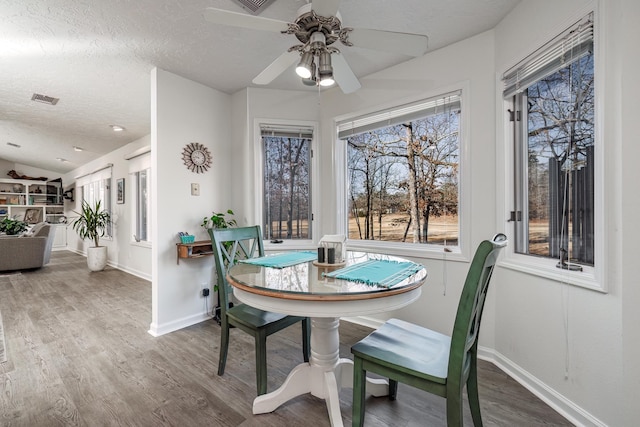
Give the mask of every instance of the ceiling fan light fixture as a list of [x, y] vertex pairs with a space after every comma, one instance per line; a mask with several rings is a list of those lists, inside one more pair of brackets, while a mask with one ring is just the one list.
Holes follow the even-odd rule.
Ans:
[[309, 78], [303, 78], [301, 79], [303, 84], [307, 86], [314, 86], [317, 84], [315, 78], [311, 77]]
[[319, 54], [319, 65], [318, 70], [319, 80], [319, 84], [324, 87], [332, 86], [336, 82], [333, 78], [333, 68], [331, 62], [331, 54], [325, 50]]
[[332, 74], [325, 74], [327, 75], [322, 75], [320, 78], [319, 85], [324, 87], [328, 87], [334, 85], [335, 81]]
[[307, 79], [311, 78], [313, 69], [314, 71], [313, 54], [308, 51], [303, 53], [301, 59], [296, 68], [296, 74], [302, 78]]

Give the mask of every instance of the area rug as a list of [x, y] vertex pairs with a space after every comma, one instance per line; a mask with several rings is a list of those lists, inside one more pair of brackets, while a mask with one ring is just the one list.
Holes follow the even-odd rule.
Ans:
[[6, 362], [7, 360], [5, 345], [3, 323], [1, 313], [0, 314], [0, 363]]

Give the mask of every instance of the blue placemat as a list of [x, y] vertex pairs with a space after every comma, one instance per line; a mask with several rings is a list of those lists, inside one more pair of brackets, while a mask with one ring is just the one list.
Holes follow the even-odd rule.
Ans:
[[244, 260], [240, 260], [240, 262], [268, 267], [279, 268], [283, 268], [317, 259], [317, 252], [310, 252], [302, 251], [300, 252], [289, 252], [266, 256], [257, 258], [253, 258]]
[[337, 270], [325, 274], [325, 276], [340, 279], [359, 282], [371, 285], [386, 287], [390, 287], [398, 283], [421, 270], [422, 266], [412, 262], [402, 262], [382, 260], [371, 260], [357, 264]]

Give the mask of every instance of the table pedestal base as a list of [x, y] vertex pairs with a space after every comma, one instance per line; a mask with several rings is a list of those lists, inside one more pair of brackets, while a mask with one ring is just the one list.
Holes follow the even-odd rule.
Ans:
[[[270, 393], [259, 396], [253, 401], [253, 414], [259, 414], [272, 412], [285, 402], [297, 396], [308, 393], [325, 400], [332, 427], [343, 427], [340, 409], [339, 392], [342, 387], [353, 388], [353, 363], [350, 359], [339, 358], [339, 318], [313, 318], [311, 334], [311, 355], [309, 363], [300, 364], [292, 370], [281, 387]], [[388, 381], [377, 379], [367, 379], [367, 392], [375, 396], [383, 396], [388, 395]]]

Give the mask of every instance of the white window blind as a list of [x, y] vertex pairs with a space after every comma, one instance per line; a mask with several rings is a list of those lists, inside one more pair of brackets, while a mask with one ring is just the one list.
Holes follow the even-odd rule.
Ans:
[[372, 114], [348, 120], [338, 123], [337, 127], [339, 139], [343, 139], [353, 135], [402, 123], [406, 123], [432, 115], [446, 110], [459, 109], [460, 105], [461, 93], [457, 91], [418, 102], [392, 108]]
[[519, 63], [504, 73], [503, 78], [504, 86], [503, 95], [506, 99], [524, 90], [534, 83], [556, 72], [589, 53], [593, 51], [594, 28], [593, 23], [593, 13], [590, 13], [567, 29], [562, 33]]
[[271, 137], [294, 138], [308, 139], [312, 139], [313, 135], [313, 128], [311, 127], [298, 126], [282, 125], [274, 125], [260, 124], [261, 136]]

